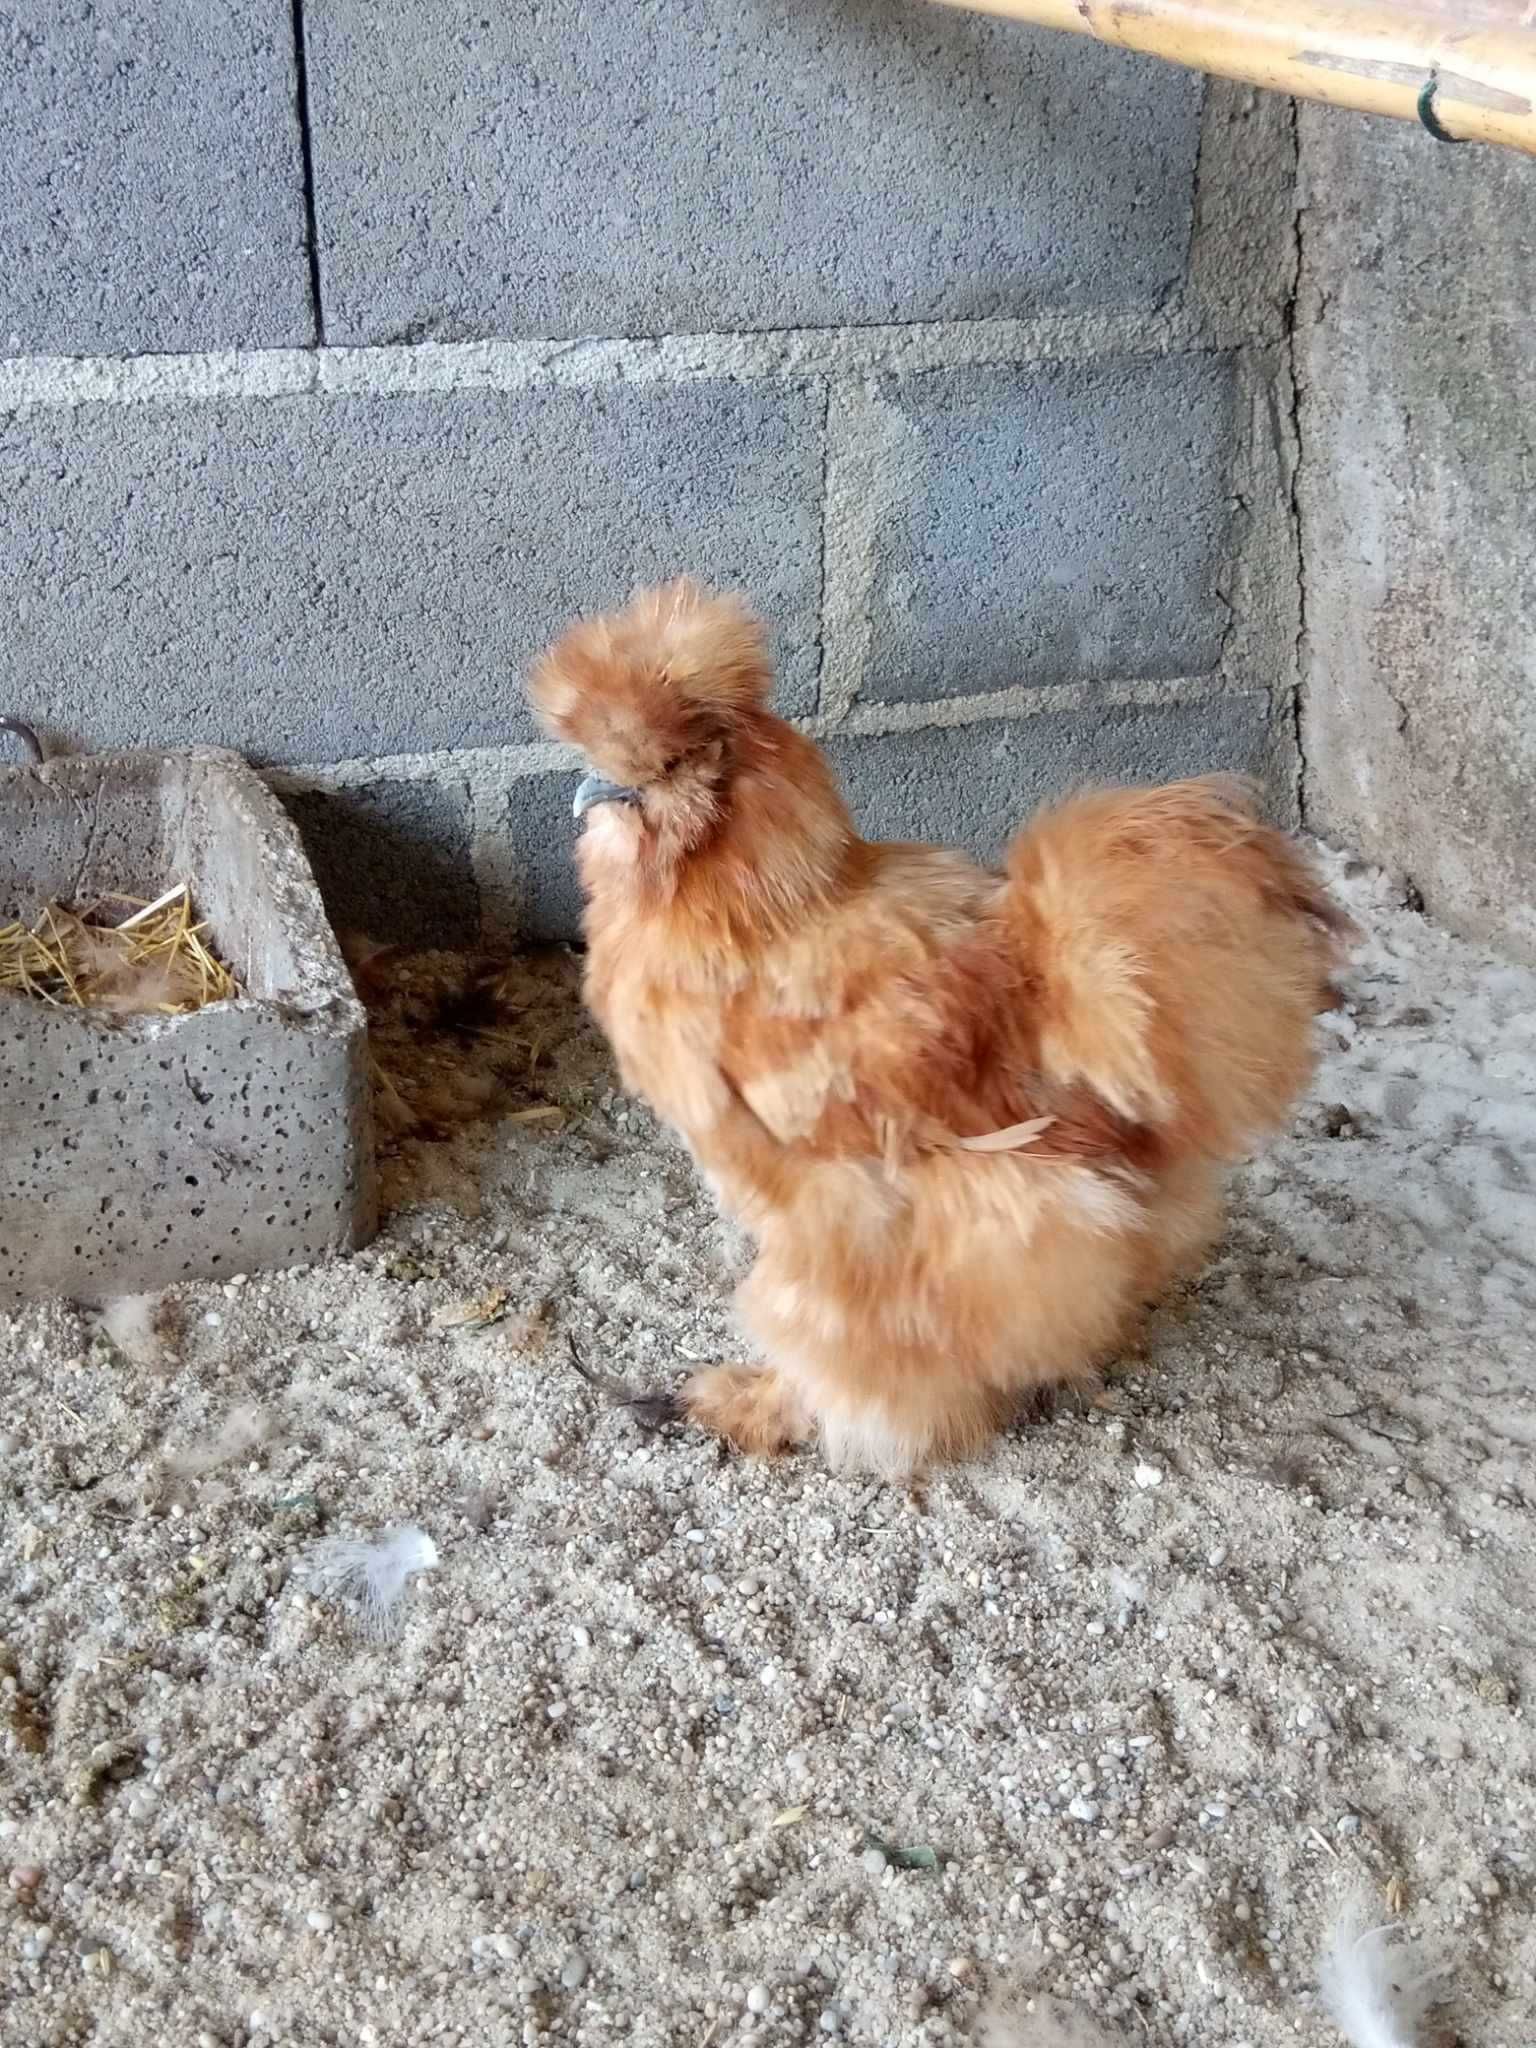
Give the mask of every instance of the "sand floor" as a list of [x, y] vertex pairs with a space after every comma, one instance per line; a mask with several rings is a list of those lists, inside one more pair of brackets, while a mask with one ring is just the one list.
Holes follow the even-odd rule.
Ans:
[[[1354, 1897], [1450, 1969], [1450, 2040], [1471, 2048], [1529, 2048], [1536, 2019], [1536, 978], [1439, 935], [1367, 873], [1344, 886], [1372, 933], [1349, 1012], [1327, 1020], [1325, 1070], [1292, 1135], [1237, 1179], [1230, 1235], [1201, 1285], [1167, 1310], [1098, 1406], [1073, 1406], [913, 1495], [827, 1474], [811, 1456], [763, 1469], [680, 1432], [648, 1438], [599, 1400], [570, 1357], [662, 1386], [692, 1361], [735, 1356], [728, 1295], [746, 1251], [699, 1190], [685, 1155], [617, 1091], [563, 957], [526, 962], [506, 985], [527, 1058], [498, 1106], [537, 1112], [397, 1161], [402, 1207], [371, 1251], [313, 1272], [186, 1288], [113, 1340], [63, 1303], [0, 1318], [0, 1992], [0, 2036], [22, 2048], [54, 2044], [605, 2044], [974, 2043], [990, 1995], [1067, 1999], [1114, 2044], [1324, 2048], [1340, 2040], [1316, 2002], [1318, 1948]], [[432, 1537], [439, 1565], [411, 1582], [397, 1639], [376, 1645], [305, 1574], [316, 1540], [404, 1524]]]

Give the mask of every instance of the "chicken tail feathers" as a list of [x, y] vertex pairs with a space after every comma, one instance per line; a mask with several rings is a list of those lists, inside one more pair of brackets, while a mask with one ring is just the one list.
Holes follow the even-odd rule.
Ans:
[[1354, 932], [1299, 845], [1260, 822], [1251, 788], [1235, 778], [1207, 778], [1160, 787], [1084, 794], [1036, 817], [1009, 851], [1006, 913], [1035, 1011], [1042, 1069], [1054, 1083], [1089, 1089], [1122, 1118], [1156, 1128], [1174, 1148], [1233, 1158], [1283, 1122], [1314, 1066], [1313, 1017], [1337, 1003], [1336, 982]]

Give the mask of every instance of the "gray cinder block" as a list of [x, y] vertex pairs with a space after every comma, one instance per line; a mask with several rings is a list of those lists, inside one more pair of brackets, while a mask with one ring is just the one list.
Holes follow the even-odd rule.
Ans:
[[[1157, 782], [1216, 771], [1264, 776], [1271, 740], [1263, 697], [1221, 696], [1172, 705], [1107, 707], [868, 735], [832, 734], [824, 743], [861, 832], [874, 839], [927, 841], [961, 847], [986, 862], [997, 861], [1008, 841], [1040, 803], [1089, 784]], [[522, 879], [519, 930], [527, 941], [567, 940], [580, 932], [581, 900], [573, 861], [578, 829], [571, 817], [571, 800], [579, 775], [574, 771], [523, 776], [509, 782], [504, 829], [515, 844]]]
[[355, 790], [284, 793], [283, 804], [297, 825], [328, 912], [339, 933], [356, 932], [383, 944], [441, 948], [474, 948], [480, 939], [480, 902], [472, 865], [471, 830], [467, 794], [462, 783], [380, 781]]
[[11, 0], [0, 19], [0, 184], [5, 200], [0, 242], [0, 356], [33, 352], [79, 355], [307, 345], [314, 339], [291, 16], [286, 0], [221, 0], [217, 6], [118, 0], [92, 7], [47, 0]]
[[860, 829], [872, 838], [931, 841], [962, 847], [984, 861], [994, 860], [1039, 803], [1091, 784], [1157, 782], [1212, 772], [1263, 773], [1268, 742], [1266, 707], [1262, 698], [1221, 697], [1167, 706], [1114, 706], [867, 737], [838, 735], [826, 745]]
[[86, 1300], [238, 1271], [291, 1266], [367, 1241], [376, 1222], [365, 1023], [293, 827], [262, 783], [235, 756], [200, 752], [83, 757], [0, 771], [0, 913], [32, 918], [51, 897], [78, 902], [114, 892], [147, 897], [183, 878], [190, 881], [216, 947], [236, 971], [242, 995], [188, 1016], [119, 1018], [0, 994], [0, 1297], [61, 1292]]
[[12, 420], [0, 444], [0, 703], [99, 746], [228, 745], [260, 763], [326, 762], [501, 743], [533, 736], [520, 679], [528, 661], [579, 612], [609, 608], [638, 583], [686, 572], [751, 590], [782, 637], [781, 705], [792, 714], [812, 708], [818, 676], [823, 402], [807, 388], [708, 382], [271, 402], [249, 398], [38, 411]]
[[507, 783], [504, 809], [495, 824], [511, 846], [518, 898], [513, 908], [516, 928], [522, 943], [542, 944], [574, 938], [580, 931], [582, 903], [574, 856], [579, 827], [572, 813], [572, 801], [580, 773], [574, 770], [521, 776]]
[[849, 509], [865, 530], [871, 630], [862, 695], [876, 700], [932, 700], [1029, 684], [1204, 675], [1217, 667], [1228, 612], [1219, 595], [1226, 550], [1232, 429], [1232, 365], [1223, 356], [1193, 355], [1002, 370], [963, 370], [881, 383], [851, 403]]
[[1201, 86], [1197, 76], [1058, 35], [936, 11], [923, 0], [574, 0], [494, 7], [470, 0], [392, 0], [385, 9], [343, 1], [307, 10], [307, 51], [329, 338], [354, 343], [528, 335], [629, 335], [979, 318], [1159, 301], [1182, 276], [1189, 235]]

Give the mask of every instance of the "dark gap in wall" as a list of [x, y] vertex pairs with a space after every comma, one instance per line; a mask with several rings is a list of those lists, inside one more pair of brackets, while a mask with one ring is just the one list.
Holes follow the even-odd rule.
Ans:
[[1309, 644], [1308, 588], [1302, 469], [1305, 454], [1304, 441], [1301, 346], [1296, 327], [1306, 278], [1306, 259], [1300, 111], [1293, 103], [1289, 127], [1294, 181], [1292, 205], [1294, 256], [1284, 314], [1283, 345], [1286, 377], [1289, 385], [1290, 464], [1289, 516], [1295, 552], [1297, 583], [1297, 606], [1291, 710], [1294, 751], [1294, 793], [1299, 823], [1309, 823], [1309, 785], [1303, 700]]
[[325, 331], [321, 279], [304, 16], [304, 0], [292, 0], [293, 39], [295, 56], [297, 111], [300, 133], [306, 224], [306, 236], [316, 347], [325, 346]]
[[829, 540], [831, 448], [832, 378], [820, 379], [822, 400], [821, 423], [821, 469], [819, 502], [821, 531], [817, 573], [816, 619], [817, 627], [815, 710], [818, 715], [826, 714], [827, 652], [826, 605], [828, 584], [827, 563]]

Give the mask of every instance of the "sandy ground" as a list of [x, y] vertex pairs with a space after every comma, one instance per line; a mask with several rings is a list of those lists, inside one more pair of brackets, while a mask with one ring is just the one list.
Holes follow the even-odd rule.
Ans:
[[[0, 1319], [0, 1632], [0, 2034], [21, 2044], [659, 2044], [972, 2043], [989, 1993], [1072, 1999], [1120, 2044], [1322, 2048], [1339, 2040], [1316, 2004], [1317, 1951], [1339, 1907], [1358, 1893], [1451, 1968], [1453, 2039], [1470, 2048], [1526, 2048], [1536, 2033], [1536, 1375], [1536, 978], [1448, 941], [1360, 874], [1347, 891], [1373, 932], [1351, 1013], [1329, 1020], [1325, 1073], [1293, 1136], [1239, 1178], [1228, 1241], [1199, 1289], [1167, 1311], [1099, 1406], [1070, 1409], [912, 1495], [827, 1475], [810, 1456], [770, 1470], [730, 1461], [686, 1434], [648, 1439], [596, 1398], [569, 1355], [661, 1384], [690, 1361], [733, 1356], [727, 1296], [745, 1251], [700, 1195], [685, 1157], [620, 1096], [561, 959], [514, 970], [516, 1106], [548, 1112], [399, 1162], [405, 1183], [482, 1197], [473, 1217], [439, 1203], [404, 1207], [369, 1254], [319, 1271], [179, 1291], [163, 1351], [54, 1304]], [[412, 1583], [398, 1640], [375, 1646], [304, 1578], [316, 1538], [405, 1523], [430, 1533], [441, 1563]], [[470, 1301], [498, 1319], [448, 1331], [433, 1318]]]

